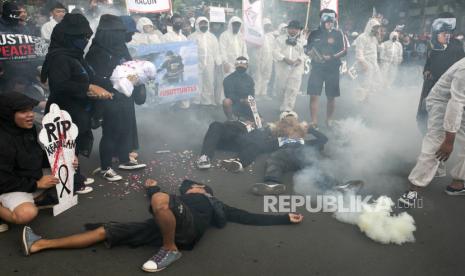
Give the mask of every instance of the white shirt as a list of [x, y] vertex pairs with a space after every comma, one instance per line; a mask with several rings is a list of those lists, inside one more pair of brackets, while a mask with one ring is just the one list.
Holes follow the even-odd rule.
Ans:
[[50, 20], [41, 27], [41, 37], [49, 41], [50, 41], [52, 32], [53, 32], [54, 27], [59, 23], [52, 17], [51, 16]]

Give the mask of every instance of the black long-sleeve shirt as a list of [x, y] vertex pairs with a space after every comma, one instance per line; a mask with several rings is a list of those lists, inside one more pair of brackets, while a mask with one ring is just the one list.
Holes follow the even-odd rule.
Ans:
[[244, 72], [240, 72], [236, 70], [232, 74], [225, 78], [223, 84], [225, 97], [231, 99], [235, 105], [236, 104], [239, 103], [241, 99], [247, 99], [249, 95], [251, 96], [255, 96], [255, 86], [254, 81], [251, 76]]

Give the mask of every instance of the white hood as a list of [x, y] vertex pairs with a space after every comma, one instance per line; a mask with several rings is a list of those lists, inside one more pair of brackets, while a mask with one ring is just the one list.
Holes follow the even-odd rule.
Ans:
[[208, 18], [201, 16], [202, 17], [198, 17], [195, 22], [195, 28], [196, 32], [203, 33], [200, 31], [199, 24], [202, 21], [207, 21], [208, 25], [208, 31], [210, 30], [209, 27], [210, 20], [209, 22]]
[[233, 16], [230, 20], [228, 24], [228, 31], [231, 33], [233, 33], [232, 27], [232, 23], [236, 22], [240, 22], [241, 24], [241, 30], [243, 27], [243, 22], [239, 17], [235, 16]]
[[364, 32], [366, 35], [370, 35], [372, 31], [373, 27], [378, 26], [382, 25], [381, 24], [376, 18], [370, 18], [366, 25]]
[[148, 18], [146, 17], [141, 17], [137, 22], [136, 29], [141, 33], [145, 33], [143, 29], [144, 26], [149, 25], [154, 26], [153, 22]]

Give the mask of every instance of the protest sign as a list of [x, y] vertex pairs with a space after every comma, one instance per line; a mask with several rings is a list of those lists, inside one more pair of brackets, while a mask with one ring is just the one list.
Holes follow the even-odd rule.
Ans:
[[147, 101], [148, 104], [161, 104], [190, 99], [199, 95], [199, 85], [198, 52], [198, 48], [196, 43], [192, 41], [185, 41], [181, 42], [167, 43], [158, 44], [135, 46], [130, 47], [131, 56], [141, 60], [147, 60], [155, 64], [157, 71], [157, 78], [155, 82], [146, 86], [148, 98]]
[[49, 113], [44, 116], [42, 123], [43, 127], [39, 135], [39, 140], [43, 145], [51, 167], [52, 174], [59, 179], [59, 183], [56, 187], [59, 203], [53, 207], [53, 215], [56, 216], [77, 204], [77, 196], [74, 195], [74, 177], [75, 171], [72, 164], [75, 157], [76, 139], [78, 135], [78, 128], [72, 121], [71, 117], [68, 112], [61, 110], [57, 104], [51, 104]]
[[220, 7], [209, 7], [210, 18], [210, 22], [223, 23], [227, 22], [226, 21], [226, 16], [225, 9]]
[[263, 4], [262, 0], [243, 0], [243, 9], [244, 31], [244, 36], [246, 41], [252, 44], [260, 46], [263, 44], [264, 38], [264, 33], [262, 20], [263, 14]]
[[47, 53], [48, 49], [48, 44], [43, 38], [28, 35], [20, 34], [7, 33], [3, 34], [0, 34], [0, 61], [8, 60], [17, 61], [34, 60], [39, 59], [43, 59]]
[[171, 2], [171, 0], [126, 0], [126, 2], [127, 8], [129, 12], [144, 13], [155, 13], [170, 12], [172, 7]]

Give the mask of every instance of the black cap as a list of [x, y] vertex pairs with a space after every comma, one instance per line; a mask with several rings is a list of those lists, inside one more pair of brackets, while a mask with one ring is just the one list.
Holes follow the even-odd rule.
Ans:
[[298, 29], [302, 29], [302, 27], [299, 21], [297, 20], [294, 20], [290, 21], [287, 27], [289, 30], [289, 28]]
[[15, 19], [10, 16], [18, 16], [17, 11], [19, 10], [19, 6], [16, 3], [12, 2], [4, 2], [2, 8], [2, 17], [8, 19]]
[[67, 9], [62, 3], [58, 2], [55, 2], [51, 4], [49, 10], [52, 11], [55, 9], [63, 9], [67, 10]]
[[62, 28], [63, 33], [70, 35], [84, 35], [88, 36], [92, 35], [93, 32], [89, 25], [89, 23], [87, 19], [81, 14], [76, 14], [68, 13], [64, 16], [63, 20], [56, 26], [61, 26], [58, 28]]
[[97, 28], [97, 30], [111, 30], [118, 31], [116, 30], [122, 31], [126, 31], [127, 29], [122, 20], [119, 16], [117, 16], [109, 14], [105, 14], [100, 17], [100, 19], [99, 24]]

